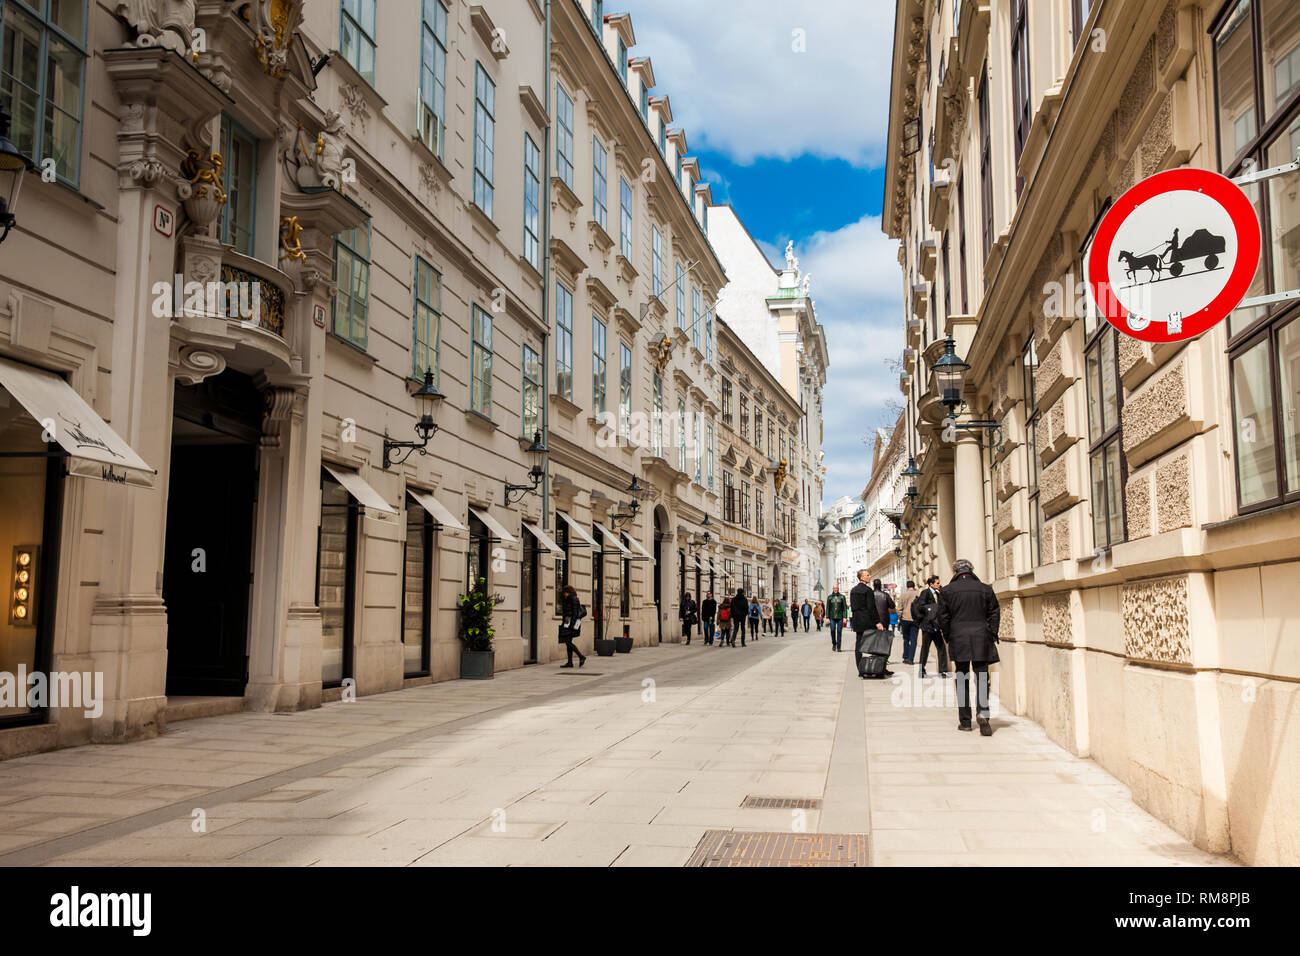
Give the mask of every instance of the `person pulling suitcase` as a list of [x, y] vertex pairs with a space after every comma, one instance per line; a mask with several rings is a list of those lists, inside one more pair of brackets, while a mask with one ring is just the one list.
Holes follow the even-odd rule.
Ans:
[[892, 675], [886, 666], [892, 641], [881, 620], [873, 590], [869, 582], [869, 572], [863, 569], [858, 572], [859, 583], [850, 592], [851, 625], [856, 634], [855, 659], [860, 677], [866, 679], [881, 679]]

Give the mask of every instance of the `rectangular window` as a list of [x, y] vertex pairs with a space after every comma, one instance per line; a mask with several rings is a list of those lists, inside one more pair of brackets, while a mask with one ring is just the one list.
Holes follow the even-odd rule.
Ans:
[[440, 383], [440, 318], [441, 276], [432, 266], [417, 255], [415, 259], [414, 282], [413, 347], [412, 376], [418, 380], [423, 380], [426, 370], [432, 371], [435, 388]]
[[441, 0], [423, 0], [421, 39], [421, 72], [418, 129], [423, 143], [441, 159], [443, 155], [446, 120], [447, 8]]
[[649, 122], [649, 89], [645, 85], [644, 79], [642, 79], [640, 97], [640, 107], [643, 120], [648, 126]]
[[940, 269], [943, 284], [942, 307], [942, 316], [940, 316], [940, 328], [944, 323], [951, 314], [951, 300], [952, 272], [949, 267], [950, 263], [950, 245], [949, 232], [945, 231], [942, 237], [940, 253]]
[[574, 189], [574, 152], [575, 148], [574, 125], [574, 104], [572, 99], [562, 86], [557, 82], [556, 87], [556, 136], [557, 172], [560, 178], [570, 189]]
[[653, 398], [653, 442], [654, 456], [662, 459], [664, 452], [664, 385], [662, 376], [656, 371], [654, 375], [652, 384]]
[[490, 315], [475, 304], [472, 311], [471, 380], [471, 409], [490, 418], [492, 410], [492, 370], [493, 352], [492, 319]]
[[626, 45], [621, 36], [619, 36], [617, 44], [617, 66], [620, 78], [625, 88], [628, 86], [628, 53]]
[[606, 324], [593, 315], [592, 322], [592, 376], [593, 410], [597, 413], [604, 413], [606, 408]]
[[[981, 80], [978, 95], [978, 106], [980, 121], [980, 166], [981, 188], [982, 246], [982, 263], [986, 263], [991, 252], [993, 241], [993, 192], [991, 150], [991, 122], [989, 108], [989, 95], [987, 77], [987, 64], [981, 69]], [[986, 285], [991, 277], [985, 276]]]
[[667, 154], [666, 141], [666, 125], [661, 114], [659, 121], [657, 142], [661, 153], [666, 159]]
[[[620, 617], [625, 619], [630, 617], [632, 576], [632, 561], [626, 557], [621, 560], [621, 575], [619, 601], [620, 605]], [[622, 534], [624, 548], [630, 548], [627, 535]]]
[[1107, 323], [1088, 347], [1086, 357], [1091, 496], [1095, 548], [1108, 548], [1125, 539], [1125, 517], [1123, 499], [1125, 472], [1120, 443], [1120, 408], [1122, 392], [1116, 358], [1117, 332]]
[[607, 151], [597, 138], [593, 135], [593, 204], [595, 215], [595, 221], [604, 229], [608, 230], [607, 215], [607, 198], [608, 188], [607, 171], [608, 155]]
[[703, 470], [703, 462], [701, 436], [701, 416], [698, 411], [693, 414], [693, 447], [694, 473], [693, 480], [696, 485], [702, 484]]
[[334, 298], [331, 331], [336, 335], [364, 349], [367, 343], [367, 324], [370, 269], [370, 223], [364, 225], [337, 236], [335, 247], [334, 279], [337, 284], [337, 292]]
[[763, 415], [756, 402], [754, 412], [754, 417], [753, 438], [752, 443], [761, 453], [762, 449], [763, 425], [764, 420]]
[[736, 493], [734, 476], [731, 472], [723, 470], [723, 496], [724, 520], [732, 524], [736, 523]]
[[1042, 514], [1039, 493], [1039, 479], [1040, 462], [1037, 449], [1037, 433], [1040, 416], [1033, 399], [1037, 366], [1037, 359], [1032, 339], [1022, 357], [1022, 370], [1024, 381], [1026, 423], [1027, 491], [1030, 514], [1030, 553], [1032, 566], [1036, 567], [1042, 563], [1041, 546], [1041, 534]]
[[79, 182], [86, 51], [86, 0], [26, 0], [21, 4], [10, 2], [0, 4], [0, 101], [12, 118], [10, 137], [19, 150], [39, 164], [44, 158], [52, 158], [57, 178], [74, 185]]
[[219, 240], [245, 255], [254, 256], [254, 229], [257, 194], [258, 142], [253, 136], [224, 114], [221, 123], [221, 151], [226, 160], [222, 172], [222, 185], [228, 200], [222, 208], [218, 229]]
[[712, 365], [714, 358], [714, 311], [712, 305], [706, 309], [705, 318], [705, 358], [707, 364]]
[[592, 0], [591, 18], [590, 23], [597, 36], [601, 35], [603, 27], [603, 10], [604, 0]]
[[540, 268], [539, 240], [540, 232], [540, 151], [530, 135], [524, 134], [524, 231], [523, 242], [525, 259], [536, 269]]
[[756, 488], [754, 493], [755, 503], [755, 522], [754, 529], [755, 533], [760, 535], [765, 534], [765, 530], [764, 509], [765, 505], [764, 494], [761, 489]]
[[473, 188], [473, 201], [490, 219], [493, 215], [495, 110], [495, 85], [481, 65], [476, 62], [475, 81], [474, 173]]
[[620, 251], [624, 257], [630, 261], [633, 255], [633, 208], [632, 189], [625, 178], [620, 177]]
[[710, 422], [707, 428], [707, 488], [710, 492], [714, 492], [715, 480], [715, 448], [716, 438], [714, 425]]
[[687, 473], [688, 467], [686, 425], [686, 408], [684, 400], [679, 398], [678, 402], [675, 429], [677, 433], [678, 445], [678, 470], [683, 473]]
[[573, 391], [573, 293], [557, 281], [556, 288], [556, 335], [555, 339], [556, 373], [556, 394], [568, 401], [572, 401]]
[[1073, 45], [1077, 47], [1082, 37], [1082, 31], [1095, 0], [1072, 0], [1072, 33]]
[[738, 396], [739, 414], [739, 427], [738, 431], [741, 438], [745, 440], [749, 440], [749, 400], [748, 395], [742, 392]]
[[316, 601], [320, 612], [322, 636], [321, 653], [322, 684], [327, 687], [339, 686], [345, 678], [352, 676], [354, 605], [356, 563], [357, 514], [347, 490], [322, 468], [320, 522], [318, 532], [318, 560], [316, 572]]
[[626, 342], [620, 341], [619, 390], [619, 434], [626, 439], [629, 435], [632, 409], [632, 349]]
[[964, 186], [964, 175], [959, 175], [957, 183], [958, 231], [959, 285], [961, 314], [968, 315], [967, 308], [967, 267]]
[[701, 295], [698, 286], [692, 286], [692, 323], [691, 327], [692, 343], [694, 347], [698, 350], [701, 344]]
[[662, 237], [657, 227], [652, 224], [652, 293], [657, 296], [663, 293], [663, 274]]
[[724, 376], [721, 381], [721, 415], [724, 426], [732, 427], [732, 398], [733, 392], [731, 380]]
[[[1013, 132], [1016, 161], [1021, 157], [1029, 132], [1031, 119], [1030, 53], [1027, 26], [1027, 15], [1028, 3], [1024, 0], [1012, 0], [1012, 25], [1011, 54], [1013, 105]], [[1017, 177], [1017, 193], [1023, 182]]]
[[686, 274], [681, 262], [677, 260], [676, 264], [676, 319], [678, 328], [685, 329], [686, 315], [686, 285], [685, 280]]
[[376, 0], [342, 0], [340, 28], [340, 54], [370, 85], [374, 85], [374, 75], [376, 40]]
[[521, 435], [526, 438], [531, 438], [541, 430], [542, 384], [541, 354], [525, 344], [522, 348], [522, 412]]
[[557, 512], [554, 526], [555, 530], [554, 541], [561, 551], [563, 555], [555, 555], [554, 562], [555, 584], [554, 591], [555, 599], [555, 612], [558, 617], [561, 611], [561, 600], [560, 596], [565, 586], [569, 583], [570, 529], [568, 524], [561, 515]]
[[752, 529], [751, 494], [750, 484], [745, 481], [741, 481], [741, 506], [740, 523], [741, 527], [747, 530]]

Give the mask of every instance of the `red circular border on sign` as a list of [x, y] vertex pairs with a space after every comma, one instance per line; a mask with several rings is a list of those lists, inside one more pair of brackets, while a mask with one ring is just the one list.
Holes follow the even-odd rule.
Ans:
[[[1098, 226], [1089, 257], [1089, 284], [1094, 303], [1107, 321], [1125, 335], [1148, 342], [1163, 343], [1186, 340], [1198, 336], [1225, 318], [1245, 296], [1257, 270], [1261, 251], [1260, 225], [1253, 204], [1238, 186], [1217, 172], [1193, 168], [1184, 168], [1158, 173], [1134, 185], [1116, 201]], [[1109, 256], [1114, 237], [1122, 224], [1139, 205], [1160, 194], [1183, 190], [1203, 193], [1220, 204], [1231, 218], [1237, 236], [1237, 255], [1233, 270], [1225, 286], [1213, 300], [1193, 315], [1184, 317], [1181, 333], [1171, 337], [1164, 322], [1154, 320], [1142, 331], [1133, 331], [1127, 324], [1128, 311], [1113, 293], [1103, 296], [1099, 291], [1104, 283], [1109, 285]], [[1111, 311], [1102, 311], [1105, 305], [1111, 305]]]

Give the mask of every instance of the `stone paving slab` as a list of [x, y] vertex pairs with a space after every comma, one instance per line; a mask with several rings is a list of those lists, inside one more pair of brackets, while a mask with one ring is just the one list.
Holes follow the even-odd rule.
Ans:
[[[552, 666], [531, 667], [498, 675], [494, 681], [433, 684], [287, 715], [239, 713], [185, 721], [158, 739], [111, 747], [82, 747], [0, 763], [0, 863], [97, 866], [176, 865], [487, 865], [682, 866], [708, 830], [869, 833], [875, 865], [1194, 865], [1231, 863], [1198, 850], [1134, 805], [1125, 787], [1089, 761], [1065, 753], [1031, 722], [1000, 714], [993, 738], [957, 732], [950, 707], [925, 706], [927, 688], [857, 680], [849, 653], [832, 654], [823, 641], [801, 637], [762, 641], [735, 654], [669, 644], [599, 661], [599, 674], [561, 680]], [[822, 810], [757, 809], [740, 806], [746, 797], [821, 798]], [[193, 832], [193, 809], [204, 809], [207, 832]], [[654, 681], [653, 700], [642, 696], [646, 677]]]

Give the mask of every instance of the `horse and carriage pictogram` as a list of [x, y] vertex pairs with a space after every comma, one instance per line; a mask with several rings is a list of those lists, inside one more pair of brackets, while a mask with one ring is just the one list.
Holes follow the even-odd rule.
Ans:
[[[1190, 264], [1195, 260], [1203, 260], [1204, 269], [1186, 273], [1193, 276], [1219, 268], [1219, 256], [1225, 252], [1226, 242], [1224, 237], [1212, 234], [1206, 228], [1194, 230], [1183, 243], [1179, 241], [1179, 230], [1175, 229], [1170, 239], [1139, 256], [1123, 250], [1117, 256], [1124, 264], [1128, 278], [1132, 284], [1143, 284], [1162, 280], [1166, 267], [1172, 279], [1183, 275], [1186, 263]], [[1151, 273], [1145, 283], [1137, 283], [1137, 274], [1143, 271]]]

